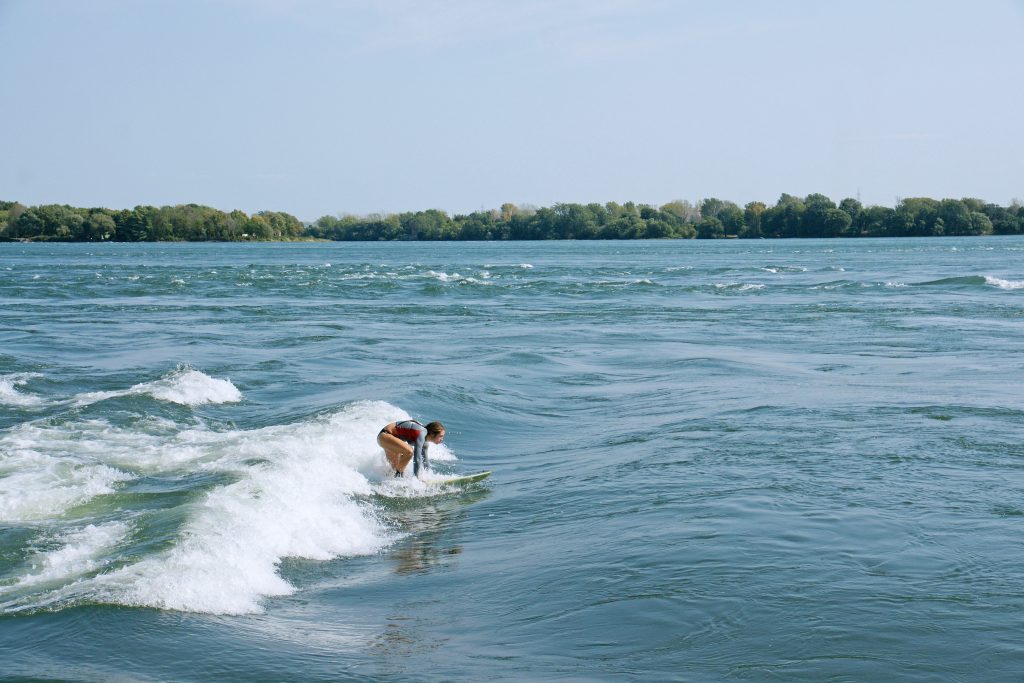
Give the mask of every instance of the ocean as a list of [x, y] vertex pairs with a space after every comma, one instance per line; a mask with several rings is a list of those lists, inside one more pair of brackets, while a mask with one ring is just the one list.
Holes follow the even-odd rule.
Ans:
[[[1024, 237], [917, 239], [447, 243], [149, 244], [0, 244], [0, 681], [1020, 681], [1024, 673]], [[435, 472], [494, 472], [482, 483], [450, 488], [390, 477], [374, 437], [385, 422], [408, 417], [445, 423], [446, 442], [429, 450]]]

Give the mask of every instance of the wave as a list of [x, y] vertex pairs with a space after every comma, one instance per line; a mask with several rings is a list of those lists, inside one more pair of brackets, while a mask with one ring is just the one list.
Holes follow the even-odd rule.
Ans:
[[962, 286], [985, 285], [985, 278], [982, 276], [959, 276], [957, 277], [951, 277], [917, 283], [916, 286], [937, 286], [958, 285]]
[[33, 378], [41, 376], [37, 373], [17, 373], [0, 376], [0, 405], [8, 405], [22, 407], [30, 407], [39, 405], [43, 402], [40, 397], [18, 391], [18, 387], [24, 386]]
[[47, 428], [23, 427], [0, 439], [0, 523], [21, 523], [52, 519], [77, 506], [102, 495], [113, 493], [117, 484], [132, 478], [130, 474], [119, 469], [99, 462], [83, 453], [96, 443], [69, 441], [74, 438], [66, 434], [51, 436]]
[[234, 403], [242, 401], [242, 394], [229, 380], [213, 378], [188, 366], [180, 366], [166, 376], [154, 381], [137, 384], [126, 390], [118, 391], [92, 392], [79, 395], [73, 400], [76, 405], [83, 406], [112, 398], [137, 395], [147, 395], [158, 400], [189, 406], [212, 404]]
[[33, 568], [29, 573], [20, 577], [14, 585], [16, 590], [45, 584], [62, 583], [80, 577], [101, 567], [105, 557], [127, 536], [132, 527], [126, 522], [115, 521], [99, 525], [89, 524], [81, 528], [68, 530], [58, 534], [53, 540], [58, 547], [50, 550], [36, 552], [27, 563]]
[[1006, 290], [1024, 289], [1024, 281], [1003, 279], [986, 275], [984, 276], [966, 276], [952, 277], [917, 283], [917, 286], [986, 286], [995, 287]]
[[773, 265], [766, 265], [759, 270], [773, 274], [788, 273], [804, 273], [808, 271], [807, 267], [797, 266]]
[[718, 283], [714, 284], [714, 288], [719, 291], [738, 292], [759, 291], [765, 289], [765, 284], [730, 282], [728, 283]]
[[986, 284], [998, 287], [1001, 289], [1009, 290], [1024, 289], [1024, 281], [1016, 280], [1018, 281], [997, 278], [986, 275], [984, 279]]
[[456, 272], [451, 274], [430, 270], [427, 274], [432, 278], [443, 283], [455, 283], [468, 284], [485, 285], [492, 284], [484, 281], [492, 276], [488, 271], [481, 271], [479, 278], [468, 276], [464, 276]]
[[148, 473], [172, 471], [195, 464], [210, 456], [201, 429], [181, 429], [168, 420], [149, 417], [132, 428], [114, 427], [104, 420], [83, 420], [76, 422], [39, 421], [22, 424], [0, 435], [0, 523], [25, 523], [56, 519], [98, 497], [115, 493], [120, 485]]
[[[409, 416], [385, 402], [362, 402], [297, 423], [246, 430], [215, 431], [204, 425], [178, 425], [166, 419], [146, 421], [125, 429], [97, 419], [64, 424], [25, 424], [0, 437], [0, 523], [47, 531], [28, 544], [43, 550], [29, 552], [11, 579], [0, 581], [0, 613], [93, 602], [204, 613], [237, 614], [261, 612], [266, 598], [291, 594], [296, 589], [277, 571], [284, 558], [320, 560], [376, 553], [400, 537], [375, 504], [371, 494], [386, 489], [410, 496], [430, 495], [417, 481], [395, 483], [375, 441], [380, 425]], [[455, 456], [442, 444], [431, 448], [434, 462], [453, 461]]]

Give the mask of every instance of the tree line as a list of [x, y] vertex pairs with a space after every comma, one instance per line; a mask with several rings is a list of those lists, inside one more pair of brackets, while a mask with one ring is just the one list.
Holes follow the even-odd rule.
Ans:
[[564, 203], [537, 209], [506, 204], [499, 209], [452, 216], [437, 210], [360, 217], [356, 216], [322, 217], [306, 228], [309, 235], [330, 240], [533, 240], [560, 239], [755, 238], [880, 237], [1011, 234], [1024, 234], [1024, 212], [1017, 201], [1006, 208], [977, 199], [946, 199], [912, 198], [900, 200], [895, 208], [862, 205], [857, 199], [843, 199], [838, 205], [824, 195], [814, 194], [801, 198], [784, 193], [773, 207], [754, 200], [742, 207], [731, 201], [709, 198], [696, 203], [674, 201], [658, 207], [631, 203], [582, 204]]
[[250, 216], [238, 210], [228, 213], [195, 204], [162, 207], [140, 206], [130, 210], [84, 209], [61, 205], [26, 206], [13, 202], [0, 202], [0, 239], [80, 241], [224, 241], [321, 239], [340, 241], [436, 240], [662, 239], [877, 237], [994, 235], [1024, 234], [1024, 208], [1016, 201], [1005, 207], [972, 198], [954, 199], [907, 198], [898, 200], [896, 207], [866, 206], [849, 197], [837, 204], [820, 193], [801, 198], [784, 193], [773, 206], [755, 200], [742, 207], [730, 201], [710, 197], [695, 203], [675, 201], [659, 206], [632, 203], [559, 203], [542, 209], [506, 203], [499, 209], [452, 215], [437, 209], [392, 214], [324, 216], [307, 226], [288, 213], [265, 211]]
[[129, 210], [114, 210], [103, 208], [77, 208], [65, 205], [46, 205], [27, 207], [16, 202], [0, 202], [0, 240], [99, 241], [211, 241], [286, 240], [304, 238], [305, 225], [295, 217], [286, 213], [266, 211], [249, 216], [241, 211], [226, 212], [194, 204], [161, 207], [139, 206]]

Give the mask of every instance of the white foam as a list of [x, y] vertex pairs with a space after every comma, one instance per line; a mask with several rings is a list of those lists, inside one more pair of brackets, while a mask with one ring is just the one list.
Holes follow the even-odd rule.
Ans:
[[760, 269], [766, 272], [774, 274], [783, 273], [802, 273], [807, 272], [807, 267], [787, 266], [765, 266]]
[[986, 284], [995, 286], [1005, 290], [1009, 290], [1024, 289], [1024, 281], [1016, 281], [997, 278], [989, 276], [985, 276], [985, 280]]
[[35, 587], [41, 584], [63, 583], [97, 570], [102, 567], [102, 556], [106, 554], [129, 533], [131, 527], [127, 522], [115, 521], [99, 525], [90, 524], [82, 528], [65, 531], [55, 539], [60, 545], [56, 549], [38, 553], [29, 559], [30, 572], [19, 579], [13, 588]]
[[717, 289], [731, 290], [740, 292], [761, 290], [765, 288], [764, 284], [741, 283], [735, 282], [731, 282], [729, 283], [717, 283], [713, 286]]
[[209, 445], [219, 437], [202, 426], [183, 431], [171, 421], [159, 418], [149, 418], [129, 428], [117, 428], [102, 419], [53, 424], [43, 421], [25, 423], [0, 434], [0, 522], [35, 521], [60, 517], [74, 507], [106, 494], [114, 493], [121, 484], [143, 474], [207, 468], [224, 455]]
[[170, 550], [104, 576], [97, 580], [107, 599], [123, 604], [189, 611], [232, 614], [259, 612], [266, 597], [289, 595], [295, 589], [277, 573], [279, 563], [288, 556], [321, 560], [376, 552], [397, 538], [366, 503], [351, 496], [372, 493], [371, 480], [379, 480], [388, 471], [375, 437], [382, 424], [407, 417], [385, 402], [358, 403], [332, 416], [306, 423], [205, 436], [220, 443], [207, 444], [226, 453], [218, 466], [258, 462], [239, 469], [241, 480], [213, 490], [196, 504], [177, 542]]
[[[49, 526], [60, 530], [31, 559], [25, 572], [0, 592], [0, 603], [18, 608], [84, 600], [204, 613], [242, 614], [262, 611], [266, 598], [287, 595], [296, 590], [279, 572], [281, 561], [288, 557], [322, 560], [377, 552], [400, 536], [377, 513], [368, 496], [390, 472], [375, 439], [382, 424], [409, 417], [396, 407], [382, 402], [363, 402], [303, 422], [251, 430], [213, 431], [202, 425], [182, 426], [165, 419], [148, 419], [123, 428], [98, 420], [59, 424], [29, 423], [0, 434], [0, 522], [46, 520]], [[170, 548], [106, 572], [107, 565], [132, 559], [118, 554], [117, 547], [132, 531], [132, 510], [109, 509], [122, 519], [84, 526], [85, 518], [68, 519], [69, 508], [116, 489], [125, 481], [147, 473], [177, 477], [197, 472], [230, 473], [233, 483], [219, 485], [180, 511], [186, 516]], [[454, 461], [455, 456], [442, 444], [430, 446], [432, 462]], [[404, 484], [413, 489], [419, 482], [411, 477]], [[99, 508], [82, 508], [87, 516]], [[16, 597], [26, 587], [30, 594]]]
[[9, 451], [5, 443], [0, 443], [0, 485], [0, 522], [6, 523], [43, 520], [53, 518], [100, 495], [112, 493], [118, 483], [130, 479], [131, 475], [112, 467], [68, 454], [53, 454], [30, 448], [17, 448]]
[[16, 387], [24, 386], [31, 378], [41, 376], [37, 373], [16, 373], [14, 374], [4, 375], [0, 376], [0, 404], [24, 407], [36, 406], [42, 403], [42, 399], [36, 396], [19, 392]]
[[187, 367], [180, 368], [168, 376], [152, 383], [136, 385], [130, 390], [139, 393], [148, 393], [157, 399], [180, 404], [193, 406], [205, 404], [218, 404], [238, 402], [242, 400], [241, 392], [228, 380], [212, 378], [199, 371]]
[[188, 366], [180, 366], [160, 379], [135, 385], [126, 390], [116, 391], [90, 392], [77, 396], [74, 401], [77, 405], [82, 406], [113, 398], [134, 395], [148, 395], [159, 400], [190, 406], [231, 403], [242, 401], [242, 393], [227, 379], [219, 379], [211, 377]]
[[[493, 284], [477, 278], [464, 276], [457, 272], [450, 274], [430, 270], [427, 274], [439, 281], [445, 283], [452, 283], [485, 284]], [[487, 275], [483, 277], [489, 277], [489, 273]]]

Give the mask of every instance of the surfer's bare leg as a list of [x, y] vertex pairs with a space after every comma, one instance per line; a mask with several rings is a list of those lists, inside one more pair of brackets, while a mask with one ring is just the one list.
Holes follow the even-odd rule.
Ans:
[[413, 447], [401, 439], [385, 432], [378, 434], [377, 441], [378, 445], [384, 450], [386, 457], [389, 463], [396, 472], [403, 472], [413, 456]]

